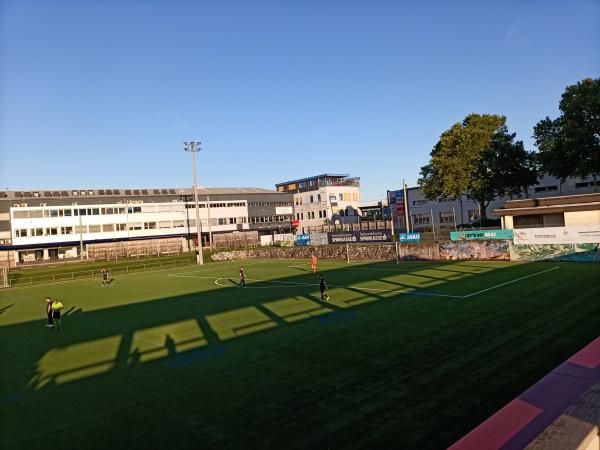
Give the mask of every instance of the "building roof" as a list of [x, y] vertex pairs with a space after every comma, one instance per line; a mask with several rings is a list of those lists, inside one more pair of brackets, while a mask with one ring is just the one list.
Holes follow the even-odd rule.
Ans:
[[326, 174], [328, 173], [309, 177], [300, 179], [282, 182], [276, 184], [276, 186], [278, 186], [293, 183], [297, 183], [305, 181], [307, 181], [320, 178], [345, 178], [349, 177], [349, 174]]
[[504, 207], [493, 211], [496, 216], [515, 216], [537, 214], [544, 214], [577, 211], [581, 211], [600, 210], [600, 193], [586, 194], [563, 196], [530, 199], [516, 200], [510, 200], [505, 203]]
[[[59, 190], [41, 189], [35, 189], [23, 191], [0, 191], [0, 198], [13, 200], [51, 198], [70, 198], [101, 197], [108, 196], [115, 197], [126, 196], [191, 195], [193, 194], [193, 188], [190, 187], [186, 188], [123, 188], [101, 189], [63, 189]], [[251, 187], [236, 187], [206, 188], [200, 187], [197, 192], [202, 195], [235, 194], [281, 194], [274, 190]]]

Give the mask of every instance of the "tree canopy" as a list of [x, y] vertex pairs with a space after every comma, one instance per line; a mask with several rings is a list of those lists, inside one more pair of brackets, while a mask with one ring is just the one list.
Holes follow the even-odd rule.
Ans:
[[566, 88], [559, 104], [561, 115], [553, 120], [547, 117], [536, 124], [534, 128], [534, 138], [539, 151], [538, 158], [542, 170], [563, 180], [568, 177], [573, 176], [585, 177], [591, 175], [595, 178], [600, 174], [600, 79], [592, 79], [588, 78]]
[[509, 134], [506, 124], [506, 116], [470, 114], [461, 123], [457, 123], [443, 133], [431, 152], [431, 161], [422, 168], [419, 183], [425, 197], [431, 200], [439, 197], [446, 198], [457, 198], [464, 193], [480, 204], [482, 217], [486, 218], [485, 209], [490, 201], [499, 196], [509, 194], [518, 194], [527, 186], [537, 183], [537, 173], [533, 153], [525, 150], [522, 141], [515, 141], [516, 134]]

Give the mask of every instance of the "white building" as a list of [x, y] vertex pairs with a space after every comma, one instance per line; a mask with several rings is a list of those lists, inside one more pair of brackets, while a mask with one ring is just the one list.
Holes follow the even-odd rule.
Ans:
[[308, 233], [313, 228], [317, 228], [327, 224], [357, 223], [359, 218], [360, 190], [360, 178], [337, 174], [323, 174], [318, 176], [283, 182], [276, 185], [277, 193], [293, 193], [294, 213], [295, 220], [291, 224], [296, 227], [297, 233]]
[[[413, 229], [427, 228], [431, 227], [432, 223], [436, 226], [454, 227], [455, 222], [458, 225], [476, 222], [480, 216], [478, 203], [464, 195], [456, 199], [443, 199], [429, 200], [425, 198], [419, 187], [408, 188], [408, 205], [410, 213], [410, 218]], [[565, 195], [573, 195], [593, 193], [597, 190], [600, 191], [600, 181], [594, 181], [591, 177], [585, 178], [569, 178], [563, 183], [555, 177], [547, 175], [541, 178], [538, 184], [527, 188], [526, 192], [514, 196], [498, 197], [489, 204], [486, 209], [486, 215], [488, 219], [497, 219], [493, 211], [503, 207], [506, 201], [530, 198], [541, 198]], [[401, 230], [404, 226], [404, 218], [395, 218], [396, 228]]]
[[[158, 245], [160, 240], [179, 239], [182, 250], [193, 247], [197, 232], [195, 205], [191, 188], [178, 189], [117, 189], [50, 191], [4, 191], [0, 197], [0, 252], [7, 252], [1, 256], [13, 263], [23, 261], [74, 258], [83, 254], [87, 245], [92, 244], [152, 240]], [[199, 189], [199, 212], [202, 237], [205, 246], [220, 234], [254, 232], [257, 241], [260, 235], [290, 232], [292, 216], [292, 194], [280, 194], [271, 190], [252, 188], [215, 188], [211, 189]]]

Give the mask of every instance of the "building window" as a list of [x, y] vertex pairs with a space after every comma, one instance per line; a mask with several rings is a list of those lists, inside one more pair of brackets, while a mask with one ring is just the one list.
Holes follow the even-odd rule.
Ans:
[[553, 185], [551, 186], [544, 186], [536, 187], [534, 188], [534, 192], [539, 192], [552, 191], [556, 191], [558, 190], [558, 186], [557, 185]]
[[430, 222], [430, 216], [427, 214], [416, 214], [418, 215], [413, 215], [413, 221], [415, 225], [428, 225]]
[[596, 185], [600, 186], [600, 180], [593, 182], [595, 181], [585, 182], [576, 183], [575, 185], [577, 189], [592, 187], [593, 187]]
[[125, 231], [126, 229], [126, 224], [122, 223], [118, 223], [120, 224], [116, 224], [116, 230], [119, 231]]
[[89, 225], [89, 233], [100, 233], [101, 231], [101, 226], [99, 225]]
[[147, 222], [145, 223], [144, 224], [144, 229], [156, 229], [156, 222]]
[[344, 201], [344, 194], [342, 193], [339, 194], [339, 199], [340, 201]]
[[15, 231], [15, 237], [27, 237], [27, 229], [18, 229], [16, 230]]
[[64, 235], [73, 234], [73, 227], [70, 226], [60, 227], [61, 233], [62, 234]]
[[43, 228], [33, 228], [35, 229], [31, 229], [31, 236], [43, 236], [44, 234]]
[[314, 202], [314, 198], [313, 195], [310, 195], [310, 203], [313, 203]]
[[28, 216], [28, 211], [13, 211], [13, 218], [16, 219], [26, 219], [30, 216]]
[[58, 228], [48, 228], [47, 231], [47, 235], [58, 235]]
[[439, 215], [441, 224], [446, 224], [453, 223], [454, 221], [454, 213], [452, 212], [440, 212]]
[[105, 232], [113, 232], [115, 228], [115, 225], [113, 224], [106, 224], [102, 225], [102, 231]]

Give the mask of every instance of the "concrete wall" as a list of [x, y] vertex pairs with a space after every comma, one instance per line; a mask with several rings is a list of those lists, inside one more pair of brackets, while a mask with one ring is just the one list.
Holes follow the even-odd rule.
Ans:
[[600, 224], [600, 210], [596, 211], [584, 211], [564, 212], [564, 218], [565, 226], [592, 226]]

